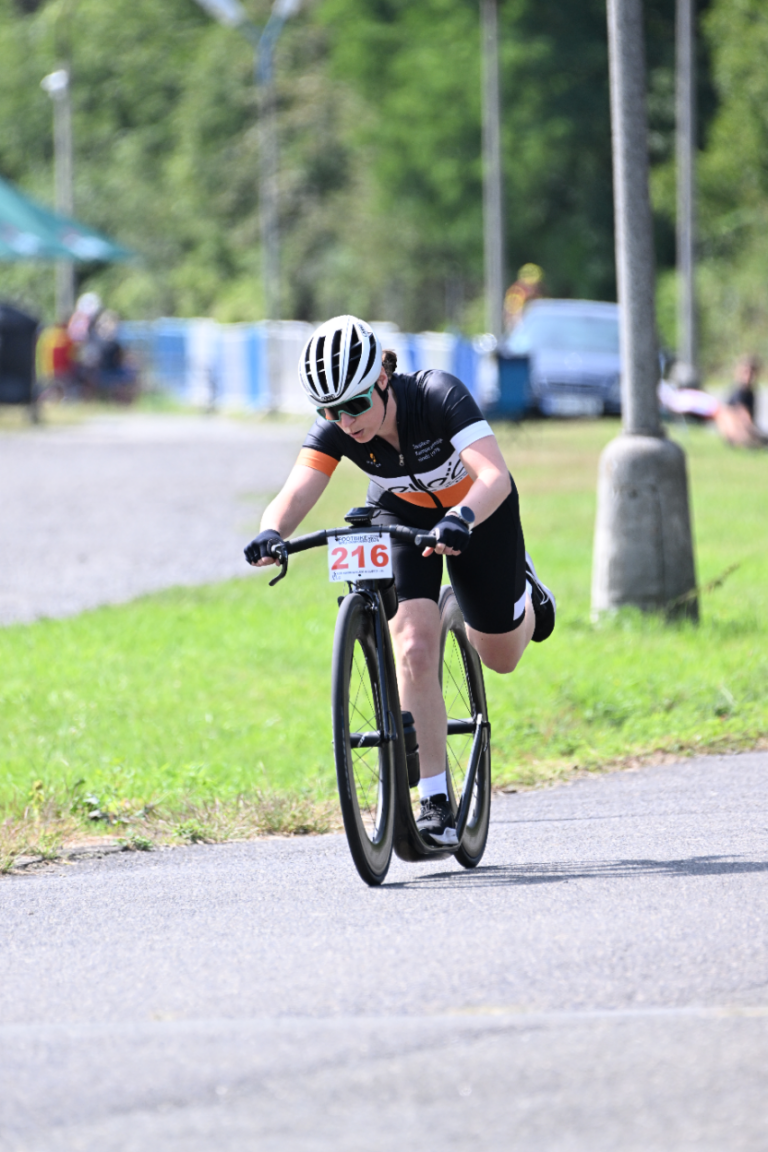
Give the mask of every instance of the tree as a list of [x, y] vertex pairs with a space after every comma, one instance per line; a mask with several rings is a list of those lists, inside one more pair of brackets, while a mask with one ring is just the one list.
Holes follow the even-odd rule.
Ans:
[[[348, 309], [414, 329], [458, 325], [477, 330], [481, 323], [482, 259], [478, 0], [305, 0], [301, 16], [287, 25], [279, 44], [276, 70], [280, 137], [280, 211], [283, 314], [314, 320]], [[0, 0], [0, 172], [43, 199], [52, 199], [51, 107], [38, 82], [67, 55], [73, 70], [76, 213], [133, 248], [142, 259], [134, 265], [84, 269], [81, 279], [127, 316], [211, 314], [225, 320], [257, 318], [262, 314], [257, 192], [258, 164], [257, 109], [249, 44], [210, 20], [193, 0], [40, 0]], [[614, 291], [612, 199], [604, 0], [502, 0], [501, 37], [508, 268], [533, 260], [544, 266], [552, 293], [612, 299]], [[653, 0], [648, 6], [654, 156], [663, 168], [672, 141], [668, 102], [674, 0]], [[7, 290], [21, 291], [50, 311], [49, 270], [19, 267], [3, 272]], [[659, 228], [662, 264], [675, 260], [662, 205]], [[264, 22], [272, 0], [245, 0], [254, 22]]]

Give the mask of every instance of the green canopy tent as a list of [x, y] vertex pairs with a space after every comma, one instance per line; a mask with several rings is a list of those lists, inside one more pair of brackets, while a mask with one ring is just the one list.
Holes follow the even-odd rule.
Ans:
[[[81, 263], [122, 261], [132, 258], [133, 253], [100, 233], [72, 219], [60, 215], [42, 206], [0, 178], [0, 261], [69, 261]], [[0, 301], [0, 404], [28, 404], [34, 417], [36, 410], [34, 390], [34, 354], [37, 320]]]
[[133, 253], [100, 233], [79, 222], [57, 214], [28, 197], [0, 177], [0, 260], [10, 261], [31, 260], [70, 260], [78, 262], [111, 262], [131, 259]]

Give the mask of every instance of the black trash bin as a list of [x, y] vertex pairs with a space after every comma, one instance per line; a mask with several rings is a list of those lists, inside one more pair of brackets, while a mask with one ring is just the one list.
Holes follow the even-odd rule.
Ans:
[[0, 404], [28, 405], [34, 415], [35, 409], [35, 351], [38, 326], [38, 321], [9, 304], [0, 302]]

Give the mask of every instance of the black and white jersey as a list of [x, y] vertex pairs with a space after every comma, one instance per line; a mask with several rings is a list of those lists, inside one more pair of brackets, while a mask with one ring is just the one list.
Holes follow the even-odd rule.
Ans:
[[461, 502], [472, 484], [459, 454], [474, 442], [490, 435], [492, 431], [465, 385], [454, 376], [440, 370], [428, 370], [409, 375], [395, 374], [389, 383], [397, 402], [397, 425], [400, 451], [378, 436], [366, 443], [357, 443], [336, 424], [319, 418], [309, 431], [297, 462], [331, 476], [343, 456], [349, 458], [371, 478], [368, 494], [368, 502], [408, 515], [408, 509], [433, 510], [438, 513]]

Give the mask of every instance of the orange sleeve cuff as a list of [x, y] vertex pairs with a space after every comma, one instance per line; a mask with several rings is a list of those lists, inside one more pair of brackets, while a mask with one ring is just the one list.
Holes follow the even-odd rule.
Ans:
[[330, 477], [333, 473], [340, 462], [324, 453], [312, 449], [302, 448], [297, 459], [297, 463], [318, 471]]

